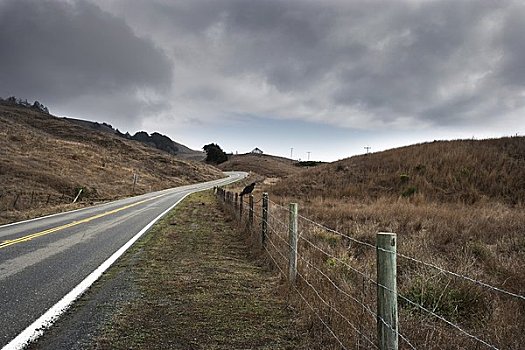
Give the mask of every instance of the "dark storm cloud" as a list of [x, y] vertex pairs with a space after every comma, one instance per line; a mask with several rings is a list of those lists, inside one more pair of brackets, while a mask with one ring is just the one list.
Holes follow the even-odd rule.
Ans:
[[410, 1], [289, 1], [279, 0], [257, 1], [230, 0], [174, 1], [127, 1], [113, 0], [106, 8], [127, 18], [138, 31], [143, 31], [167, 49], [178, 63], [175, 78], [186, 103], [229, 110], [233, 113], [248, 113], [320, 121], [349, 127], [463, 125], [475, 122], [492, 122], [496, 112], [504, 119], [524, 106], [523, 87], [525, 80], [525, 5], [517, 1], [466, 0]]
[[[151, 94], [159, 93], [170, 88], [171, 82], [171, 64], [168, 58], [148, 40], [137, 37], [123, 19], [119, 19], [90, 3], [83, 1], [25, 0], [7, 0], [0, 3], [0, 46], [2, 50], [0, 57], [0, 96], [14, 95], [30, 99], [39, 99], [44, 103], [75, 114], [96, 113], [108, 115], [107, 104], [113, 105], [112, 112], [129, 117], [145, 105], [140, 100], [141, 91]], [[84, 116], [94, 118], [101, 117], [96, 115]]]
[[397, 1], [343, 0], [266, 0], [262, 1], [234, 0], [90, 0], [92, 6], [85, 2], [33, 1], [4, 1], [0, 11], [0, 41], [10, 52], [0, 55], [1, 95], [7, 87], [62, 102], [70, 98], [77, 102], [67, 108], [94, 106], [102, 95], [104, 108], [117, 115], [120, 109], [112, 105], [111, 96], [121, 105], [129, 106], [121, 114], [137, 109], [148, 111], [159, 120], [198, 120], [203, 122], [243, 115], [298, 119], [348, 127], [369, 128], [384, 127], [405, 128], [504, 124], [525, 110], [525, 3], [515, 0], [401, 0]]

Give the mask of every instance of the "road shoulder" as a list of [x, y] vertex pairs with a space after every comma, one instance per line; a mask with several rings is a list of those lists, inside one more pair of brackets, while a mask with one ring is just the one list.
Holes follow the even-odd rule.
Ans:
[[279, 281], [277, 277], [257, 264], [248, 254], [243, 237], [227, 220], [210, 191], [191, 195], [159, 222], [94, 285], [90, 290], [40, 341], [32, 345], [33, 349], [133, 349], [296, 349], [301, 347], [292, 312], [277, 292]]

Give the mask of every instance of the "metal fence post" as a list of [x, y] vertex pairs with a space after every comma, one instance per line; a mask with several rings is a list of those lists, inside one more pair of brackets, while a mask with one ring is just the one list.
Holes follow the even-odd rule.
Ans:
[[396, 270], [396, 251], [397, 241], [396, 234], [381, 232], [377, 234], [376, 246], [377, 262], [377, 327], [379, 350], [398, 350], [398, 320]]
[[237, 209], [238, 203], [238, 193], [235, 193], [234, 208]]
[[290, 203], [289, 208], [289, 243], [290, 247], [289, 258], [289, 281], [291, 284], [295, 283], [297, 274], [297, 249], [298, 233], [297, 235], [298, 227], [298, 207], [297, 203]]
[[254, 199], [253, 195], [250, 194], [249, 199], [249, 225], [252, 226], [253, 226], [254, 220]]
[[261, 242], [261, 246], [265, 247], [268, 227], [268, 218], [269, 200], [268, 193], [264, 192], [263, 194], [262, 201], [262, 223]]

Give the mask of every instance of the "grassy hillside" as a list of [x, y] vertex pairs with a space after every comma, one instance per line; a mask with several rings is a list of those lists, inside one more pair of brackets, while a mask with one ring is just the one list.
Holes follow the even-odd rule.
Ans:
[[92, 130], [59, 118], [24, 107], [0, 105], [0, 216], [8, 216], [17, 211], [54, 204], [70, 202], [80, 188], [84, 188], [83, 199], [89, 201], [127, 196], [132, 194], [134, 173], [139, 176], [134, 193], [138, 194], [185, 184], [214, 179], [223, 176], [219, 169], [200, 163], [181, 159], [134, 141], [129, 141], [113, 135]]
[[[270, 212], [278, 216], [277, 229], [287, 220], [286, 203], [299, 202], [299, 214], [374, 247], [377, 232], [396, 232], [399, 253], [520, 295], [525, 295], [525, 213], [522, 208], [525, 195], [525, 137], [513, 137], [489, 140], [470, 140], [426, 143], [347, 159], [306, 170], [266, 188], [272, 201], [280, 203], [284, 208], [274, 205]], [[471, 333], [502, 349], [520, 349], [524, 341], [525, 305], [522, 301], [441, 272], [412, 260], [398, 258], [397, 274], [400, 294], [446, 318]], [[337, 260], [304, 243], [300, 248], [300, 254], [311, 259], [350, 294], [373, 305], [375, 296], [360, 278], [339, 261], [347, 262], [352, 268], [375, 277], [375, 250], [321, 228], [302, 218], [299, 223], [301, 234]], [[479, 349], [479, 344], [436, 319], [406, 303], [400, 303], [400, 326], [403, 332], [418, 349]], [[333, 288], [319, 272], [308, 265], [303, 267], [303, 275], [310, 276], [315, 287], [328, 293], [331, 305], [345, 312], [348, 318], [358, 324], [373, 326], [374, 319], [367, 318], [359, 308]], [[309, 302], [322, 310], [325, 306], [310, 292]], [[344, 323], [337, 315], [331, 314], [335, 324]], [[349, 334], [349, 342], [360, 341]]]
[[249, 154], [234, 155], [227, 161], [218, 165], [221, 170], [228, 171], [250, 171], [265, 177], [277, 177], [281, 178], [293, 174], [298, 173], [303, 169], [294, 165], [295, 161], [287, 158], [280, 157], [262, 154]]
[[431, 201], [470, 204], [485, 200], [514, 205], [522, 203], [525, 197], [525, 136], [487, 140], [442, 141], [422, 144], [366, 155], [358, 156], [317, 167], [280, 183], [273, 191], [286, 195], [299, 195], [303, 197], [348, 198], [367, 199], [409, 197], [419, 197]]

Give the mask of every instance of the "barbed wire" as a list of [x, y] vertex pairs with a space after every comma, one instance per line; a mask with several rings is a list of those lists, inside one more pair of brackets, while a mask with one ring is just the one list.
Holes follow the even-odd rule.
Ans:
[[377, 247], [376, 246], [367, 242], [362, 241], [345, 234], [330, 228], [324, 225], [314, 221], [299, 214], [298, 213], [298, 217], [314, 225], [332, 233], [336, 234], [340, 236], [348, 239], [356, 243], [375, 249]]
[[[464, 279], [481, 286], [487, 288], [491, 289], [500, 293], [525, 301], [525, 296], [516, 293], [510, 292], [501, 288], [493, 286], [485, 282], [477, 280], [471, 277], [467, 276], [451, 271], [445, 269], [433, 264], [425, 262], [398, 252], [395, 252], [398, 256], [411, 261], [425, 265], [425, 266], [433, 268], [443, 273], [451, 275], [455, 277]], [[341, 236], [351, 240], [356, 243], [360, 244], [382, 251], [392, 254], [393, 252], [384, 249], [371, 244], [367, 242], [361, 241], [350, 236], [340, 232], [332, 229], [324, 225], [314, 221], [308, 218], [298, 214], [298, 217], [314, 225], [324, 229], [330, 232]], [[285, 208], [274, 202], [273, 202], [274, 204], [283, 208]]]
[[436, 318], [437, 318], [448, 325], [451, 326], [462, 333], [492, 349], [499, 350], [495, 345], [490, 344], [476, 336], [466, 331], [458, 325], [452, 322], [430, 310], [426, 308], [422, 305], [413, 301], [393, 290], [379, 283], [377, 283], [378, 286], [392, 293], [397, 297], [407, 302], [412, 305], [417, 307]]
[[[280, 271], [282, 275], [285, 275], [284, 271], [281, 268], [277, 262], [274, 258], [270, 251], [267, 248], [267, 246], [264, 246], [264, 248], [270, 257], [273, 262]], [[270, 240], [269, 239], [268, 241], [273, 245], [274, 244], [270, 242]]]
[[334, 332], [329, 326], [317, 312], [314, 308], [307, 300], [302, 294], [296, 286], [294, 285], [293, 287], [298, 294], [303, 300], [305, 303], [314, 313], [321, 322], [328, 330], [337, 341], [343, 349], [347, 350], [347, 349], [342, 342], [337, 336]]
[[270, 203], [285, 210], [287, 210], [289, 209], [285, 207], [280, 204], [279, 204], [275, 202], [270, 199], [267, 200], [269, 200], [269, 204]]
[[[496, 291], [525, 301], [525, 296], [510, 292], [494, 286], [490, 285], [486, 283], [458, 273], [444, 269], [436, 265], [416, 259], [412, 257], [405, 255], [401, 253], [397, 253], [398, 256], [405, 259], [418, 263], [425, 265], [425, 266], [433, 268], [443, 273], [451, 275], [455, 277], [464, 279], [481, 286], [487, 288], [491, 289]], [[387, 251], [382, 249], [380, 250]]]
[[287, 223], [285, 223], [281, 220], [276, 218], [275, 216], [268, 213], [268, 217], [272, 219], [278, 223], [283, 227], [285, 228], [285, 231], [288, 231], [289, 227], [289, 224]]
[[[367, 306], [352, 296], [335, 284], [336, 283], [332, 280], [322, 271], [316, 267], [307, 260], [300, 254], [297, 254], [299, 258], [304, 261], [318, 271], [329, 280], [332, 285], [338, 290], [348, 297], [356, 302], [363, 307], [375, 318], [380, 320], [381, 322], [392, 330], [396, 331], [400, 338], [412, 349], [417, 350], [411, 343], [406, 336], [395, 330], [383, 319], [373, 311]], [[349, 322], [352, 328], [370, 342], [368, 338], [358, 331], [356, 327], [343, 315], [335, 308], [333, 309], [342, 317]], [[276, 246], [270, 238], [269, 241], [272, 246], [281, 257], [287, 262], [288, 259]], [[278, 235], [276, 236], [282, 241], [291, 249], [290, 243]], [[310, 283], [299, 273], [298, 273], [308, 285]], [[315, 291], [317, 295], [318, 293], [318, 297], [322, 299], [316, 289]], [[265, 246], [265, 251], [269, 252], [267, 248]], [[312, 284], [310, 287], [315, 289]], [[284, 272], [279, 268], [283, 274]], [[273, 259], [274, 263], [277, 262]], [[334, 308], [330, 306], [328, 307]]]
[[299, 272], [297, 274], [314, 292], [322, 303], [329, 307], [332, 310], [348, 323], [353, 329], [356, 333], [360, 335], [365, 339], [377, 349], [378, 348], [376, 344], [368, 338], [368, 337], [358, 330], [356, 326], [344, 315], [338, 310], [323, 299], [320, 294], [314, 286]]
[[[360, 275], [370, 282], [392, 293], [402, 300], [450, 326], [466, 336], [491, 349], [499, 350], [497, 347], [491, 344], [475, 335], [470, 333], [458, 325], [420, 304], [409, 299], [403, 295], [384, 286], [338, 257], [336, 257], [301, 235], [297, 239], [301, 239], [314, 248], [328, 257], [332, 258], [351, 270]], [[447, 270], [434, 264], [423, 261], [398, 252], [394, 254], [404, 259], [438, 270], [439, 272], [463, 279], [478, 285], [521, 300], [525, 300], [525, 296], [496, 287], [482, 281], [477, 280], [471, 277]], [[342, 289], [327, 275], [321, 270], [298, 253], [298, 257], [322, 275], [339, 291], [362, 307], [369, 313], [391, 329], [393, 328], [383, 320], [369, 307]], [[372, 248], [392, 254], [392, 252], [354, 238], [325, 226], [299, 214], [298, 217], [316, 226], [333, 233], [349, 239], [354, 242]], [[346, 320], [347, 320], [354, 330], [358, 329], [343, 315], [336, 309], [325, 301], [320, 294], [315, 288], [299, 271], [298, 274], [317, 295], [320, 300]], [[344, 348], [344, 346], [322, 318], [308, 302], [295, 285], [294, 288], [308, 306], [313, 311], [323, 324], [332, 334], [340, 344]], [[277, 247], [271, 239], [267, 240], [279, 255], [286, 261], [288, 259]], [[278, 268], [283, 275], [284, 272], [274, 258], [269, 249], [265, 246], [264, 248]], [[272, 219], [287, 229], [288, 225], [269, 213], [268, 217]], [[416, 349], [405, 336], [398, 332], [399, 337], [411, 348]], [[279, 204], [270, 200], [268, 201], [274, 205], [287, 211], [288, 209]], [[275, 233], [276, 231], [267, 219], [266, 222], [268, 229]], [[283, 238], [279, 234], [275, 235], [289, 247], [291, 245]], [[265, 220], [259, 216], [263, 222]]]
[[303, 240], [314, 248], [321, 252], [327, 256], [332, 258], [339, 262], [353, 271], [357, 273], [362, 276], [369, 281], [374, 284], [377, 283], [375, 280], [368, 276], [364, 273], [356, 269], [338, 257], [335, 256], [329, 253], [322, 249], [306, 238], [302, 237], [298, 238]]

